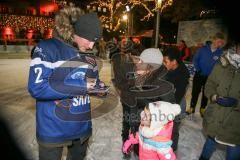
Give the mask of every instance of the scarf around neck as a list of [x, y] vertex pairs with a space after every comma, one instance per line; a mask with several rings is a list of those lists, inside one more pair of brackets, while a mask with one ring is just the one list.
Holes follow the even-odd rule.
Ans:
[[237, 46], [235, 46], [231, 47], [231, 48], [227, 50], [226, 58], [228, 59], [229, 63], [237, 69], [239, 69], [240, 67], [240, 54], [238, 53], [237, 52]]

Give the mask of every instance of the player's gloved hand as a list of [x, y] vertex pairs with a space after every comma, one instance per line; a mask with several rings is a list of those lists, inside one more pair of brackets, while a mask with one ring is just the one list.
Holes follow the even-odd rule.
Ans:
[[232, 107], [237, 105], [238, 104], [238, 100], [234, 98], [230, 97], [217, 97], [216, 99], [216, 103], [222, 106], [227, 107]]

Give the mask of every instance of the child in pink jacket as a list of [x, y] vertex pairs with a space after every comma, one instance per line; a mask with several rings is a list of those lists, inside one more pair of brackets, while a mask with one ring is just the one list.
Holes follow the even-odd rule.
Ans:
[[149, 105], [145, 107], [144, 111], [142, 111], [141, 116], [141, 123], [139, 129], [139, 131], [134, 138], [133, 134], [130, 135], [128, 140], [124, 143], [123, 148], [123, 153], [129, 153], [129, 149], [130, 149], [132, 144], [136, 144], [139, 143], [139, 160], [176, 160], [176, 157], [171, 147], [172, 143], [171, 139], [172, 135], [173, 123], [174, 117], [179, 114], [180, 114], [181, 110], [179, 105], [161, 101], [157, 101], [159, 102], [149, 103]]

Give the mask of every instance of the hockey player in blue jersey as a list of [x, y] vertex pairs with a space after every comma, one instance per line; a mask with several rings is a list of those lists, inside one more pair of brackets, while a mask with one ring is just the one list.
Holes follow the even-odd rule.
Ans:
[[94, 58], [84, 53], [89, 49], [92, 49], [94, 44], [102, 35], [102, 28], [99, 20], [97, 14], [93, 13], [84, 14], [80, 9], [72, 5], [70, 5], [59, 11], [55, 18], [55, 27], [53, 35], [53, 38], [39, 42], [36, 46], [32, 55], [32, 60], [30, 66], [28, 86], [28, 90], [32, 97], [36, 99], [36, 134], [39, 145], [39, 160], [60, 160], [62, 155], [63, 147], [67, 145], [68, 149], [67, 159], [75, 160], [84, 159], [88, 143], [88, 140], [91, 135], [92, 129], [90, 105], [90, 99], [87, 91], [94, 88], [93, 87], [100, 85], [100, 81], [98, 77], [98, 71], [96, 62]]

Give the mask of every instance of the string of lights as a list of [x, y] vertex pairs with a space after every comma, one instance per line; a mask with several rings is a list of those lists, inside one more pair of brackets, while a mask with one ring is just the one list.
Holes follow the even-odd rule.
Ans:
[[48, 17], [28, 16], [10, 15], [4, 14], [6, 15], [1, 14], [0, 17], [0, 29], [4, 28], [5, 27], [10, 27], [15, 30], [22, 29], [27, 30], [29, 29], [38, 30], [40, 31], [44, 29], [45, 30], [51, 28], [53, 28], [54, 24], [54, 20], [53, 19]]
[[[131, 6], [131, 8], [133, 8], [137, 6], [141, 6], [142, 7], [147, 11], [146, 15], [142, 18], [139, 20], [143, 21], [147, 21], [152, 17], [154, 16], [154, 12], [155, 12], [159, 9], [157, 3], [158, 0], [144, 0], [146, 1], [140, 0], [127, 0], [124, 4], [122, 1], [118, 0], [106, 0], [104, 1], [100, 0], [96, 0], [98, 1], [91, 2], [87, 7], [88, 10], [99, 11], [103, 10], [104, 13], [108, 12], [106, 13], [108, 14], [102, 14], [100, 17], [101, 20], [108, 32], [118, 30], [121, 23], [121, 21], [122, 15], [119, 15], [119, 12], [125, 13], [125, 6]], [[163, 0], [160, 10], [161, 13], [163, 10], [169, 6], [171, 6], [173, 2], [173, 0]], [[150, 8], [148, 2], [151, 1], [155, 2], [155, 4], [154, 8]], [[91, 8], [92, 5], [92, 10]]]

